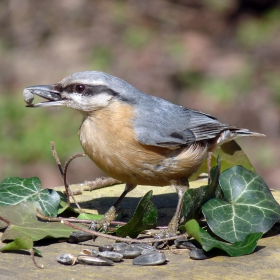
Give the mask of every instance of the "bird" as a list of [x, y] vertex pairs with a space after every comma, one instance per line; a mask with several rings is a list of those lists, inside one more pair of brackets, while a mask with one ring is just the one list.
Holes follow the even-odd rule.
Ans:
[[[125, 183], [125, 188], [119, 199], [115, 203], [105, 214], [103, 219], [93, 223], [92, 228], [96, 230], [102, 228], [107, 229], [110, 223], [116, 216], [116, 209], [124, 197], [138, 185], [161, 186], [173, 186], [178, 194], [178, 201], [175, 213], [161, 237], [167, 237], [176, 236], [180, 218], [184, 194], [189, 189], [189, 177], [196, 172], [209, 153], [213, 151], [223, 144], [238, 137], [249, 136], [264, 136], [266, 135], [222, 123], [216, 118], [200, 111], [180, 106], [155, 96], [144, 93], [122, 79], [103, 72], [95, 71], [75, 72], [55, 84], [30, 86], [24, 89], [23, 94], [27, 107], [69, 107], [79, 111], [83, 117], [79, 132], [80, 143], [88, 157], [105, 173], [109, 176]], [[33, 103], [34, 95], [44, 98], [45, 102]]]

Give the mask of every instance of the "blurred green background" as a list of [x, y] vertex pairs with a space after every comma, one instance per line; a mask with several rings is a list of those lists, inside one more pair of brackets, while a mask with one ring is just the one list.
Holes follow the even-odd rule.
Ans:
[[[57, 150], [62, 162], [74, 153], [82, 151], [77, 134], [82, 118], [78, 113], [69, 109], [38, 109], [26, 108], [22, 96], [23, 88], [31, 85], [55, 83], [73, 72], [89, 70], [97, 70], [104, 71], [124, 79], [143, 91], [164, 98], [177, 104], [196, 109], [213, 115], [223, 122], [266, 134], [267, 138], [257, 139], [249, 138], [238, 141], [270, 188], [279, 188], [280, 162], [279, 119], [280, 99], [280, 6], [277, 0], [136, 0], [119, 1], [59, 0], [37, 1], [33, 0], [1, 0], [0, 5], [0, 122], [1, 129], [0, 154], [0, 180], [12, 176], [37, 176], [41, 178], [44, 187], [51, 187], [63, 184], [50, 149], [50, 140], [55, 141]], [[93, 179], [103, 174], [86, 158], [74, 160], [69, 169], [69, 183], [77, 183]]]

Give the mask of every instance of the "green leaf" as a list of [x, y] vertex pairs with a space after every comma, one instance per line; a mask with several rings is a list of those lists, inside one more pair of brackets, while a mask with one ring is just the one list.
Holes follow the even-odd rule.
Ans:
[[39, 178], [35, 177], [25, 179], [23, 178], [12, 177], [6, 179], [0, 183], [0, 206], [15, 205], [24, 202], [31, 201], [35, 203], [36, 208], [40, 209], [44, 215], [52, 217], [56, 217], [57, 213], [57, 209], [60, 201], [60, 198], [56, 191], [51, 189], [41, 189], [41, 182]]
[[105, 216], [103, 215], [94, 214], [88, 213], [81, 213], [77, 218], [77, 219], [92, 220], [99, 220], [103, 218]]
[[244, 240], [235, 242], [236, 243], [231, 244], [220, 241], [214, 238], [206, 231], [200, 227], [196, 220], [189, 220], [185, 225], [186, 230], [189, 236], [194, 237], [202, 246], [205, 251], [209, 251], [214, 248], [218, 248], [226, 252], [231, 256], [234, 257], [252, 253], [255, 249], [258, 241], [262, 237], [263, 233], [251, 233], [246, 236]]
[[76, 216], [80, 213], [72, 207], [67, 205], [67, 202], [66, 197], [63, 192], [59, 191], [57, 191], [57, 192], [60, 197], [60, 201], [59, 206], [57, 212], [58, 216], [59, 215], [63, 213], [64, 218], [65, 217], [71, 217]]
[[235, 166], [223, 172], [220, 176], [220, 185], [224, 194], [225, 201], [218, 199], [213, 199], [207, 202], [202, 208], [203, 213], [209, 226], [214, 233], [225, 240], [232, 242], [243, 240], [250, 233], [260, 232], [265, 233], [270, 230], [274, 223], [280, 219], [280, 206], [273, 197], [269, 189], [261, 177], [260, 177], [255, 173], [241, 166]]
[[[254, 171], [254, 169], [251, 163], [248, 158], [244, 152], [234, 139], [232, 141], [225, 143], [212, 153], [211, 162], [211, 168], [213, 168], [216, 164], [216, 160], [220, 155], [221, 161], [221, 172], [222, 172], [227, 169], [237, 165], [241, 165], [250, 170]], [[201, 173], [208, 173], [207, 163], [207, 159], [205, 159], [203, 163], [200, 167], [195, 174], [192, 175], [190, 179], [192, 181], [196, 179]]]
[[221, 196], [221, 190], [219, 186], [220, 162], [220, 158], [218, 158], [217, 161], [217, 165], [213, 168], [211, 170], [210, 175], [211, 181], [209, 185], [198, 187], [200, 188], [191, 189], [187, 190], [184, 196], [182, 211], [182, 214], [184, 218], [184, 222], [194, 218], [199, 218], [201, 214], [201, 209], [202, 205], [212, 198]]
[[73, 229], [59, 222], [51, 222], [39, 221], [35, 215], [35, 211], [31, 202], [27, 202], [12, 206], [0, 206], [0, 215], [6, 219], [11, 223], [4, 232], [1, 241], [11, 240], [15, 240], [16, 238], [28, 235], [34, 240], [32, 241], [37, 241], [46, 238], [68, 238], [73, 230]]
[[152, 191], [149, 191], [140, 201], [135, 211], [131, 220], [125, 225], [117, 229], [116, 233], [118, 237], [119, 236], [124, 237], [129, 236], [132, 238], [136, 238], [142, 231], [156, 227], [157, 219], [157, 212], [156, 208], [152, 202], [150, 200], [152, 196]]
[[34, 253], [35, 254], [38, 256], [42, 257], [42, 254], [38, 249], [34, 248], [33, 247]]
[[20, 250], [28, 250], [32, 249], [33, 245], [33, 240], [31, 236], [27, 235], [16, 238], [14, 241], [13, 241], [7, 244], [3, 247], [2, 247], [0, 251], [5, 252], [3, 251]]

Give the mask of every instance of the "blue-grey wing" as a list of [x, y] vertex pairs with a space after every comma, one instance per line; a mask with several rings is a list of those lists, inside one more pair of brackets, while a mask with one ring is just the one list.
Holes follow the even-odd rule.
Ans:
[[214, 138], [218, 136], [222, 131], [228, 128], [233, 128], [233, 127], [219, 122], [216, 118], [198, 111], [189, 109], [175, 105], [165, 100], [150, 96], [141, 101], [140, 105], [136, 107], [135, 117], [133, 121], [134, 129], [137, 141], [143, 144], [163, 147], [167, 147], [173, 149], [183, 145], [189, 145], [195, 142]]

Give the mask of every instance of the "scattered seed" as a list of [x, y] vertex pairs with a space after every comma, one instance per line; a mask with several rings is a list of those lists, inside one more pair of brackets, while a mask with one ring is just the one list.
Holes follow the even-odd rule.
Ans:
[[80, 252], [80, 256], [81, 255], [96, 256], [95, 257], [99, 255], [99, 252], [97, 250], [93, 249], [84, 249]]
[[113, 247], [115, 251], [124, 250], [128, 248], [129, 248], [130, 245], [126, 243], [120, 242], [116, 243], [115, 244], [114, 242]]
[[129, 246], [134, 247], [135, 247], [139, 248], [143, 250], [146, 249], [151, 250], [155, 249], [155, 247], [149, 244], [145, 243], [134, 243]]
[[158, 265], [162, 264], [166, 262], [166, 258], [164, 254], [164, 253], [157, 251], [153, 252], [152, 253], [139, 256], [133, 260], [133, 265], [148, 266]]
[[156, 251], [159, 251], [155, 248], [151, 249], [144, 249], [141, 253], [141, 255], [144, 255], [149, 254]]
[[123, 256], [123, 258], [128, 259], [133, 259], [140, 255], [143, 250], [137, 247], [133, 247], [129, 245], [129, 247], [128, 248], [123, 250], [119, 250], [118, 253], [121, 253]]
[[84, 264], [90, 265], [103, 266], [109, 266], [113, 265], [113, 262], [110, 260], [104, 258], [91, 256], [83, 255], [79, 255], [77, 258], [79, 263]]
[[179, 238], [174, 241], [174, 243], [176, 247], [177, 248], [182, 249], [186, 249], [193, 250], [198, 248], [188, 239], [186, 238]]
[[109, 251], [113, 251], [114, 247], [113, 246], [109, 244], [110, 245], [103, 245], [98, 247], [99, 251], [100, 252]]
[[77, 258], [73, 255], [69, 253], [65, 253], [61, 254], [61, 255], [57, 257], [57, 262], [58, 262], [65, 265], [74, 265], [76, 262]]
[[93, 239], [93, 235], [83, 232], [79, 231], [74, 231], [76, 232], [72, 232], [68, 239], [68, 242], [73, 243], [77, 243]]
[[123, 256], [121, 253], [117, 252], [107, 251], [103, 251], [105, 252], [100, 252], [99, 255], [100, 256], [110, 260], [114, 262], [120, 262], [122, 260]]
[[196, 260], [201, 260], [209, 258], [205, 255], [205, 253], [203, 249], [193, 249], [195, 250], [190, 250], [189, 253], [190, 258]]

